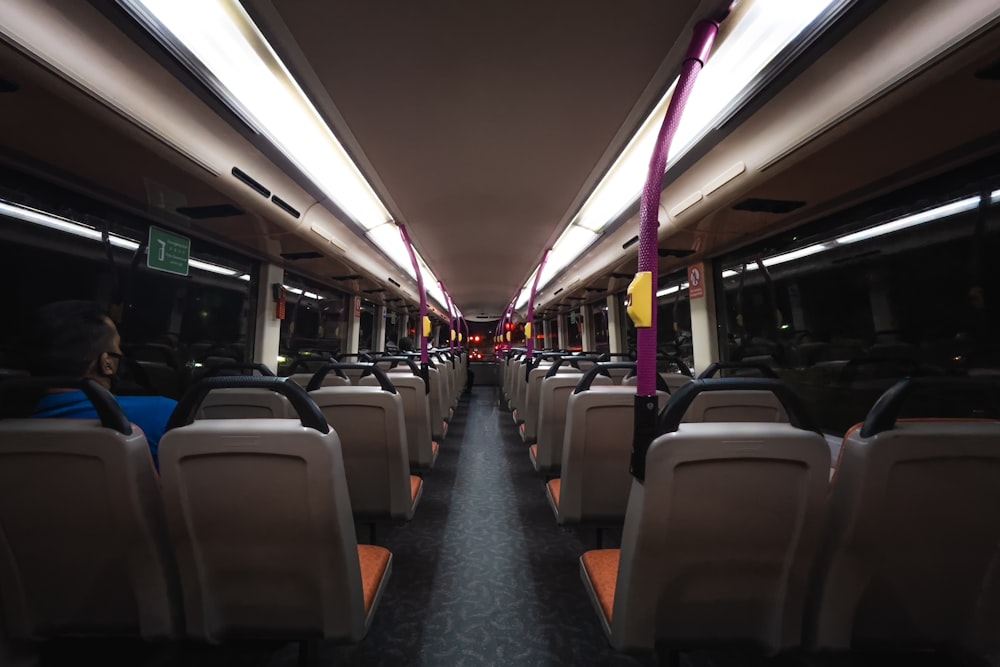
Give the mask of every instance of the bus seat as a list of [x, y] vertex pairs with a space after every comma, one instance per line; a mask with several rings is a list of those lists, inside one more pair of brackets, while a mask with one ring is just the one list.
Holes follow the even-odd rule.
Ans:
[[[994, 651], [1000, 647], [1000, 588], [995, 575], [1000, 561], [1000, 421], [996, 421], [1000, 386], [997, 378], [908, 378], [898, 382], [874, 404], [860, 428], [851, 430], [845, 437], [831, 491], [821, 559], [817, 567], [807, 626], [811, 646], [833, 649], [857, 647], [930, 648], [948, 646], [974, 652]], [[970, 407], [981, 405], [986, 411], [970, 410], [971, 418], [898, 419], [901, 410], [922, 395], [947, 403], [962, 396]], [[919, 405], [932, 408], [940, 401], [924, 400]]]
[[[322, 386], [350, 386], [351, 382], [346, 376], [342, 376], [330, 373], [326, 375], [322, 382]], [[314, 374], [314, 373], [296, 373], [288, 376], [289, 380], [306, 389]]]
[[[560, 367], [553, 371], [550, 367], [549, 374], [543, 379], [540, 389], [537, 434], [537, 442], [529, 448], [529, 454], [535, 470], [541, 472], [557, 471], [561, 466], [563, 446], [566, 429], [568, 400], [584, 373], [572, 367]], [[608, 386], [612, 384], [610, 377], [598, 376], [593, 381], [592, 386]]]
[[[160, 444], [161, 474], [166, 511], [180, 569], [188, 636], [214, 641], [240, 637], [358, 641], [365, 635], [391, 570], [392, 554], [381, 547], [357, 545], [340, 441], [304, 390], [278, 378], [246, 378], [218, 377], [197, 384], [178, 407]], [[191, 419], [207, 390], [204, 383], [225, 387], [234, 383], [283, 392], [300, 419], [252, 420], [234, 419], [195, 421]]]
[[[781, 397], [792, 423], [680, 423], [692, 394], [713, 390], [700, 381], [689, 384], [672, 398], [661, 418], [661, 433], [646, 452], [644, 481], [632, 480], [621, 548], [585, 552], [580, 560], [582, 579], [612, 645], [620, 650], [750, 644], [774, 651], [800, 644], [808, 578], [819, 542], [830, 463], [830, 449], [798, 405], [793, 408]], [[775, 383], [771, 379], [750, 382]]]
[[149, 384], [149, 389], [158, 395], [175, 398], [180, 396], [180, 376], [175, 368], [163, 362], [144, 361], [140, 360], [136, 362], [142, 369]]
[[276, 392], [253, 388], [225, 388], [223, 389], [213, 389], [202, 402], [197, 414], [197, 419], [282, 419], [292, 417], [294, 413], [287, 399]]
[[[14, 639], [39, 640], [62, 636], [134, 635], [149, 639], [169, 638], [181, 633], [181, 597], [156, 475], [144, 434], [131, 426], [111, 394], [89, 379], [72, 385], [82, 389], [96, 407], [101, 420], [55, 419], [13, 419], [0, 421], [0, 602], [9, 635]], [[3, 393], [31, 388], [66, 387], [67, 383], [27, 379], [4, 382]]]
[[423, 491], [422, 478], [411, 475], [402, 398], [385, 374], [369, 365], [381, 386], [326, 387], [311, 390], [309, 394], [340, 438], [352, 509], [355, 517], [369, 519], [411, 519]]
[[[429, 404], [425, 383], [419, 375], [419, 370], [413, 362], [408, 360], [410, 367], [399, 366], [395, 369], [389, 369], [388, 376], [399, 393], [402, 401], [406, 432], [407, 448], [411, 467], [422, 468], [432, 468], [436, 459], [439, 447], [432, 439]], [[370, 375], [360, 379], [361, 386], [378, 386], [378, 379]]]
[[[589, 390], [569, 395], [566, 410], [566, 425], [559, 478], [550, 480], [546, 486], [549, 501], [559, 525], [589, 522], [621, 522], [625, 516], [631, 483], [629, 470], [636, 394], [634, 388], [611, 385], [611, 378], [606, 378], [610, 386], [592, 386]], [[658, 396], [661, 410], [669, 398], [668, 392], [659, 391]]]
[[522, 442], [533, 445], [537, 440], [537, 429], [541, 389], [541, 384], [551, 365], [546, 363], [533, 368], [529, 371], [527, 384], [525, 392], [524, 421], [519, 428], [519, 432]]
[[447, 434], [448, 424], [444, 416], [448, 413], [444, 406], [444, 388], [442, 383], [439, 369], [435, 366], [428, 366], [428, 376], [430, 383], [430, 391], [428, 395], [432, 434], [432, 439], [441, 443]]
[[[659, 375], [663, 378], [672, 394], [675, 393], [686, 384], [692, 381], [692, 377], [680, 373], [666, 372], [660, 372]], [[638, 377], [635, 375], [627, 375], [622, 381], [622, 386], [636, 386]]]

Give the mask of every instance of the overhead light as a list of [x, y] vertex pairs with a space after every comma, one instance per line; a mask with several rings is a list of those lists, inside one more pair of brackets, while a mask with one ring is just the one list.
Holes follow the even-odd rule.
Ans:
[[690, 287], [688, 282], [684, 282], [677, 285], [667, 288], [659, 290], [655, 296], [660, 297], [666, 296], [677, 293], [679, 291], [686, 290]]
[[241, 5], [233, 0], [119, 0], [146, 28], [177, 56], [211, 89], [254, 129], [269, 139], [342, 209], [367, 231], [391, 219], [388, 212], [368, 182]]
[[190, 267], [222, 275], [237, 277], [241, 272], [219, 265], [192, 258], [188, 262]]
[[[951, 202], [917, 213], [904, 216], [900, 218], [827, 241], [763, 259], [764, 266], [769, 267], [796, 260], [847, 245], [875, 238], [973, 210], [980, 205], [982, 198], [976, 195]], [[737, 277], [741, 272], [731, 268], [723, 270], [721, 275], [723, 279]], [[758, 269], [756, 262], [747, 262], [742, 269], [748, 272]], [[1000, 190], [990, 193], [991, 203], [1000, 200]]]
[[[673, 163], [714, 127], [718, 119], [726, 114], [732, 105], [742, 100], [742, 93], [775, 57], [837, 0], [758, 0], [748, 7], [705, 64], [687, 102], [686, 108], [671, 144], [668, 160]], [[599, 232], [637, 199], [645, 182], [651, 156], [676, 83], [676, 79], [648, 117], [647, 117], [577, 214], [574, 224]]]
[[843, 236], [836, 239], [837, 244], [844, 245], [866, 240], [942, 218], [968, 211], [978, 207], [981, 198], [978, 196], [970, 197], [928, 210], [914, 214], [871, 228]]
[[[817, 244], [763, 259], [763, 263], [765, 267], [769, 267], [792, 261], [825, 251], [834, 247], [834, 243], [825, 243], [821, 244]], [[748, 270], [756, 269], [758, 265], [754, 264], [752, 266], [748, 265]]]
[[991, 195], [991, 203], [993, 204], [1000, 203], [1000, 190], [995, 190]]
[[[84, 238], [100, 242], [103, 240], [102, 232], [92, 227], [41, 211], [0, 200], [0, 213], [19, 220]], [[132, 251], [138, 249], [140, 244], [133, 240], [114, 234], [109, 234], [109, 241], [112, 246]]]
[[[103, 242], [102, 232], [90, 226], [70, 220], [45, 212], [0, 200], [0, 215], [5, 215], [22, 221], [98, 242]], [[189, 267], [246, 281], [251, 280], [249, 275], [237, 270], [191, 257], [188, 261]], [[112, 246], [134, 252], [140, 247], [140, 243], [134, 240], [114, 234], [109, 234], [109, 242]]]
[[599, 234], [591, 230], [571, 224], [564, 232], [553, 246], [539, 280], [539, 289], [548, 284], [548, 282], [572, 262], [598, 238]]
[[416, 275], [410, 259], [409, 252], [400, 234], [399, 228], [394, 223], [390, 222], [369, 230], [366, 234], [373, 243], [395, 264], [406, 272], [411, 278], [416, 279]]

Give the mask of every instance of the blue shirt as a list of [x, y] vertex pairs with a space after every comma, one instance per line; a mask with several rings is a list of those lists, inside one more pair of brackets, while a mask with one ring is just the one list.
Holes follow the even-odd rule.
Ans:
[[[115, 396], [116, 400], [131, 423], [139, 427], [145, 436], [155, 465], [158, 469], [158, 444], [165, 431], [169, 419], [177, 405], [176, 401], [168, 398], [156, 396]], [[77, 391], [48, 394], [37, 405], [33, 417], [38, 418], [57, 418], [100, 419], [92, 404], [82, 391]]]

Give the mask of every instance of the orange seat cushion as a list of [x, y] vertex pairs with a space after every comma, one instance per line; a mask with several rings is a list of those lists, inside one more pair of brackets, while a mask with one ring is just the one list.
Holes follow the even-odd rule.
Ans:
[[518, 427], [521, 434], [524, 435], [526, 431], [526, 428], [525, 423], [522, 422]]
[[551, 480], [547, 483], [549, 491], [556, 506], [558, 508], [560, 499], [561, 485], [561, 478], [556, 478]]
[[370, 545], [358, 545], [358, 554], [360, 565], [366, 614], [370, 612], [380, 585], [386, 570], [391, 554], [388, 550], [382, 547]]
[[435, 456], [436, 456], [439, 450], [439, 445], [436, 441], [432, 441], [432, 451], [434, 455]]
[[418, 476], [412, 475], [410, 476], [411, 494], [411, 501], [416, 499], [422, 485], [422, 479]]
[[537, 460], [538, 452], [538, 446], [539, 445], [535, 444], [530, 446], [530, 453], [531, 457], [533, 460]]
[[609, 625], [611, 625], [620, 557], [620, 549], [603, 549], [584, 552], [582, 562]]

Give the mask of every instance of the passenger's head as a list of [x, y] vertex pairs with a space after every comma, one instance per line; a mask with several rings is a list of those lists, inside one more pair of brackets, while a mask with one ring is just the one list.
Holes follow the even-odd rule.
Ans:
[[34, 376], [58, 376], [89, 377], [98, 381], [106, 387], [110, 387], [117, 372], [121, 356], [120, 337], [114, 323], [97, 303], [85, 301], [62, 301], [45, 305], [37, 310], [28, 323], [24, 348], [26, 356], [26, 367]]
[[399, 350], [404, 351], [413, 351], [414, 347], [414, 344], [412, 339], [408, 337], [404, 337], [399, 340], [398, 345]]

